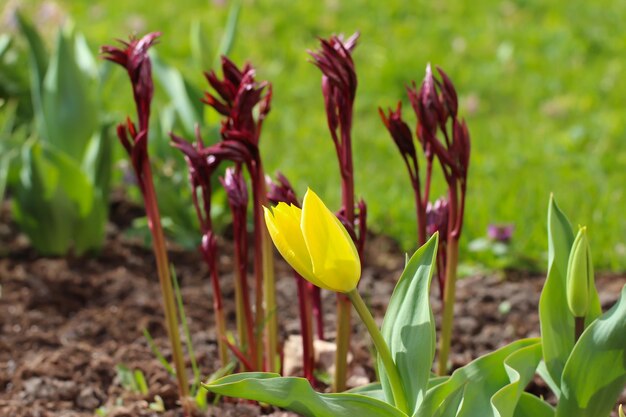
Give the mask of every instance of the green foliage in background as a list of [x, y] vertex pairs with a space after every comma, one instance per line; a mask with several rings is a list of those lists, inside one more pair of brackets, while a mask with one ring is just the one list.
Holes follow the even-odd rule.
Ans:
[[[3, 196], [7, 183], [13, 194], [13, 212], [15, 220], [38, 252], [48, 255], [62, 255], [72, 251], [77, 255], [99, 249], [103, 243], [108, 211], [108, 201], [112, 154], [111, 143], [106, 125], [101, 118], [98, 96], [99, 74], [95, 59], [82, 36], [74, 32], [70, 24], [58, 29], [50, 54], [40, 34], [27, 19], [17, 15], [20, 30], [28, 48], [17, 47], [7, 55], [0, 70], [7, 82], [3, 88], [2, 105], [4, 122], [1, 147], [4, 151], [0, 163], [0, 191]], [[27, 80], [16, 74], [29, 74]], [[15, 67], [22, 64], [21, 71]]]
[[[460, 94], [460, 114], [468, 120], [473, 146], [463, 246], [485, 235], [489, 223], [515, 223], [511, 252], [529, 256], [536, 268], [544, 264], [541, 222], [544, 196], [551, 191], [559, 192], [562, 207], [594, 231], [589, 236], [598, 268], [626, 269], [626, 227], [621, 208], [625, 206], [626, 121], [623, 104], [626, 88], [620, 81], [625, 71], [626, 29], [620, 17], [626, 15], [626, 3], [615, 0], [592, 2], [576, 0], [570, 2], [529, 0], [456, 2], [402, 1], [375, 2], [370, 0], [307, 2], [248, 0], [243, 2], [232, 57], [238, 64], [249, 59], [258, 69], [258, 78], [270, 80], [274, 85], [273, 109], [264, 128], [261, 146], [268, 173], [280, 168], [302, 192], [308, 184], [330, 198], [331, 207], [339, 207], [340, 194], [336, 162], [326, 126], [318, 71], [308, 61], [306, 49], [315, 48], [317, 36], [359, 30], [363, 34], [354, 55], [359, 77], [354, 127], [356, 191], [368, 201], [372, 227], [401, 239], [407, 250], [416, 246], [413, 203], [399, 157], [377, 114], [377, 107], [393, 105], [404, 96], [404, 85], [411, 80], [421, 81], [427, 62], [442, 66], [454, 81]], [[219, 46], [230, 6], [227, 1], [189, 0], [182, 5], [175, 2], [133, 1], [87, 2], [64, 0], [57, 3], [75, 19], [78, 30], [85, 33], [92, 50], [126, 34], [160, 30], [164, 33], [157, 50], [165, 62], [179, 69], [194, 88], [207, 88], [200, 69], [208, 69]], [[104, 106], [123, 117], [132, 106], [128, 92], [118, 87], [122, 75], [114, 74], [103, 98]], [[216, 120], [208, 111], [204, 116], [207, 126]], [[157, 95], [166, 102], [164, 88], [157, 85]]]

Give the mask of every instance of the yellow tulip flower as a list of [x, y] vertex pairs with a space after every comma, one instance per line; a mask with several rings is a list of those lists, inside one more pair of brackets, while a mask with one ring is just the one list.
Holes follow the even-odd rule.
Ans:
[[270, 235], [276, 247], [286, 261], [303, 277], [318, 287], [338, 292], [347, 293], [355, 289], [360, 278], [361, 268], [359, 256], [355, 246], [348, 232], [334, 214], [326, 207], [322, 201], [312, 190], [308, 189], [304, 197], [302, 209], [282, 202], [272, 209], [264, 208], [265, 220]]

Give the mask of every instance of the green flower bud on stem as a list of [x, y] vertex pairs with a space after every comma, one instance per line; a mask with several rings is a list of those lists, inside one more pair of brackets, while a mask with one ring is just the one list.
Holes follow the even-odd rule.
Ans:
[[593, 275], [593, 268], [588, 240], [587, 238], [586, 227], [581, 227], [578, 232], [571, 249], [568, 264], [566, 282], [567, 302], [570, 310], [574, 317], [584, 319], [589, 309], [591, 288], [594, 282]]

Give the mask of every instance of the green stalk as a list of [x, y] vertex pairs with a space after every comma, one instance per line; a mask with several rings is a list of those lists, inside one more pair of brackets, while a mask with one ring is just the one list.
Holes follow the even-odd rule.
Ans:
[[385, 369], [390, 385], [396, 408], [408, 415], [409, 411], [401, 379], [394, 361], [388, 346], [385, 341], [375, 321], [356, 288], [350, 292], [346, 294], [349, 299], [352, 303], [371, 336], [372, 340]]
[[266, 341], [267, 369], [271, 372], [277, 372], [279, 368], [276, 362], [276, 357], [278, 353], [278, 340], [277, 335], [278, 327], [276, 311], [275, 286], [273, 255], [272, 249], [273, 245], [267, 230], [264, 226], [263, 231], [263, 288], [266, 317]]
[[[273, 257], [273, 245], [265, 224], [262, 207], [268, 205], [264, 171], [259, 160], [255, 172], [251, 174], [253, 185], [254, 220], [255, 236], [255, 262], [257, 314], [256, 324], [259, 332], [262, 328], [265, 340], [265, 369], [270, 372], [276, 372], [278, 368], [276, 361], [278, 350], [278, 340], [277, 336], [278, 326], [276, 312], [274, 266]], [[262, 348], [257, 351], [257, 358], [262, 358]]]
[[351, 326], [351, 308], [350, 299], [343, 294], [337, 293], [337, 322], [336, 343], [335, 366], [335, 370], [333, 386], [333, 392], [341, 392], [346, 390], [347, 362], [347, 356], [350, 344]]
[[194, 378], [193, 384], [191, 388], [191, 393], [195, 394], [201, 381], [200, 371], [198, 367], [193, 346], [190, 332], [184, 308], [182, 296], [177, 276], [174, 268], [172, 264], [171, 269], [171, 273], [176, 299], [177, 306], [187, 348]]
[[184, 409], [189, 412], [186, 399], [189, 394], [189, 389], [181, 341], [178, 330], [178, 321], [174, 293], [170, 273], [168, 256], [165, 244], [164, 235], [160, 220], [160, 216], [149, 161], [143, 164], [144, 196], [144, 201], [149, 224], [153, 239], [153, 249], [156, 260], [157, 269], [165, 313], [166, 327], [172, 350], [172, 354], [178, 383], [180, 399]]
[[447, 365], [450, 349], [453, 324], [457, 273], [458, 256], [459, 242], [457, 238], [453, 237], [449, 240], [446, 267], [446, 273], [443, 302], [443, 309], [440, 343], [438, 355], [438, 366], [437, 370], [439, 376], [447, 375]]

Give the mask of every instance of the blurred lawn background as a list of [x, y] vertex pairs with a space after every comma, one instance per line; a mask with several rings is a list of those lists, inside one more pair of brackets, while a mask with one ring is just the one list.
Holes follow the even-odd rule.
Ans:
[[[380, 120], [376, 108], [394, 106], [399, 98], [405, 103], [405, 115], [412, 126], [415, 120], [406, 99], [404, 87], [411, 79], [421, 83], [428, 62], [441, 66], [453, 80], [460, 95], [460, 113], [467, 121], [473, 141], [462, 258], [498, 264], [490, 256], [467, 253], [468, 243], [484, 236], [490, 223], [514, 223], [513, 265], [544, 269], [547, 248], [545, 223], [549, 193], [554, 192], [559, 204], [575, 225], [588, 224], [596, 264], [600, 269], [626, 270], [626, 86], [623, 81], [626, 70], [626, 2], [617, 0], [590, 2], [581, 0], [455, 1], [338, 1], [288, 1], [244, 0], [231, 59], [240, 64], [249, 59], [258, 70], [258, 79], [274, 83], [274, 102], [262, 136], [262, 153], [268, 174], [280, 168], [302, 196], [309, 185], [333, 207], [339, 207], [340, 191], [335, 154], [326, 126], [318, 69], [308, 62], [307, 49], [317, 49], [317, 37], [362, 32], [354, 57], [359, 78], [353, 136], [357, 194], [368, 202], [371, 229], [396, 237], [407, 251], [415, 248], [415, 220], [412, 191], [401, 158]], [[159, 30], [163, 35], [157, 49], [162, 60], [179, 68], [193, 85], [207, 89], [201, 71], [212, 62], [227, 18], [229, 2], [213, 0], [157, 1], [151, 0], [64, 1], [26, 3], [25, 8], [39, 25], [50, 24], [68, 14], [94, 50], [119, 38]], [[131, 108], [130, 89], [122, 71], [115, 71], [106, 105], [121, 116]], [[211, 51], [203, 67], [191, 56], [190, 29], [199, 22]], [[217, 119], [207, 110], [207, 123]]]

